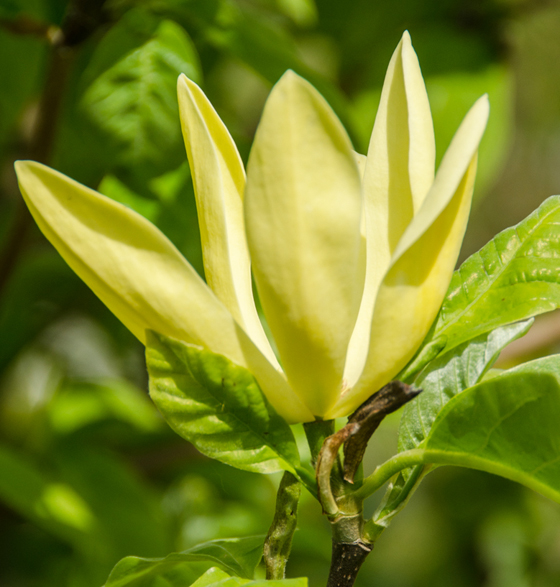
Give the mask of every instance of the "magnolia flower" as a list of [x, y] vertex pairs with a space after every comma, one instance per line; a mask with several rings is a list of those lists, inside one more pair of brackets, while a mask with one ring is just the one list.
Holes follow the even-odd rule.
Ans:
[[[34, 162], [15, 163], [22, 193], [42, 232], [83, 280], [142, 342], [147, 329], [211, 350], [250, 370], [274, 408], [290, 423], [345, 416], [396, 375], [414, 355], [439, 310], [456, 263], [470, 210], [478, 146], [488, 118], [488, 98], [482, 97], [466, 115], [435, 174], [435, 143], [429, 103], [417, 58], [406, 32], [389, 63], [367, 157], [354, 153], [348, 135], [324, 98], [307, 82], [289, 70], [274, 87], [266, 103], [249, 158], [247, 177], [233, 139], [200, 88], [183, 75], [177, 83], [182, 128], [193, 179], [201, 230], [206, 284], [160, 231], [140, 215], [49, 168]], [[259, 320], [252, 293], [252, 274], [281, 362], [281, 368]]]

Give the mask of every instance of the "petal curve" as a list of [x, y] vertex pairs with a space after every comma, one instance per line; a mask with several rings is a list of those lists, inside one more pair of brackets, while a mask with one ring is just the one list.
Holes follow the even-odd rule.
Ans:
[[169, 240], [152, 224], [135, 212], [43, 165], [30, 161], [17, 161], [16, 168], [22, 194], [39, 227], [70, 266], [121, 321], [144, 343], [147, 328], [184, 341], [210, 349], [251, 370], [268, 398], [280, 414], [291, 422], [311, 420], [312, 416], [287, 384], [286, 380], [265, 358], [217, 298]]

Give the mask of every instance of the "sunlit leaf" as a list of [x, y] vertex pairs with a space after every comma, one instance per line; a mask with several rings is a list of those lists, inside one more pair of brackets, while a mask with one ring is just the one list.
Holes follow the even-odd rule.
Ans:
[[224, 580], [231, 578], [229, 574], [217, 567], [212, 567], [207, 571], [198, 579], [190, 587], [210, 587], [217, 584], [223, 584]]
[[500, 233], [479, 251], [466, 260], [454, 274], [448, 292], [436, 321], [423, 345], [446, 337], [446, 351], [500, 326], [553, 310], [560, 306], [560, 233], [558, 229], [560, 222], [560, 195], [549, 198], [534, 212], [519, 224]]
[[295, 440], [287, 423], [276, 413], [263, 394], [249, 371], [227, 360], [224, 356], [170, 339], [158, 334], [148, 331], [146, 358], [150, 380], [150, 395], [168, 423], [180, 435], [194, 444], [200, 452], [230, 465], [250, 471], [268, 473], [283, 469], [293, 472], [299, 461]]

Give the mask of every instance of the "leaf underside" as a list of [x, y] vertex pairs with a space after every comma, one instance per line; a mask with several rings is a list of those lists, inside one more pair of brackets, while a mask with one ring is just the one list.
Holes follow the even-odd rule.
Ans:
[[462, 391], [477, 384], [497, 359], [501, 351], [510, 343], [524, 335], [530, 327], [533, 321], [529, 320], [503, 327], [481, 335], [472, 341], [466, 342], [441, 356], [431, 363], [427, 372], [420, 375], [415, 382], [415, 386], [422, 389], [422, 393], [404, 408], [400, 424], [398, 444], [399, 452], [416, 448], [427, 436], [439, 412], [448, 401]]

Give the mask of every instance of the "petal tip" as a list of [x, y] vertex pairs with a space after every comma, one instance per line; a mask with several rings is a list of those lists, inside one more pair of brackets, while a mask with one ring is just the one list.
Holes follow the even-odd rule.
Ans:
[[189, 92], [190, 92], [192, 87], [198, 87], [196, 83], [194, 81], [187, 77], [187, 75], [183, 73], [181, 73], [178, 77], [177, 82], [177, 86], [178, 90], [184, 89], [185, 90]]
[[291, 69], [287, 69], [277, 82], [276, 86], [283, 87], [300, 87], [308, 83], [308, 82], [294, 71]]
[[18, 160], [14, 162], [14, 167], [18, 180], [21, 181], [22, 179], [30, 174], [36, 174], [42, 171], [56, 171], [36, 161], [32, 160]]
[[484, 125], [486, 125], [490, 112], [490, 103], [488, 94], [484, 94], [477, 100], [471, 109], [471, 111], [477, 115], [483, 121]]

